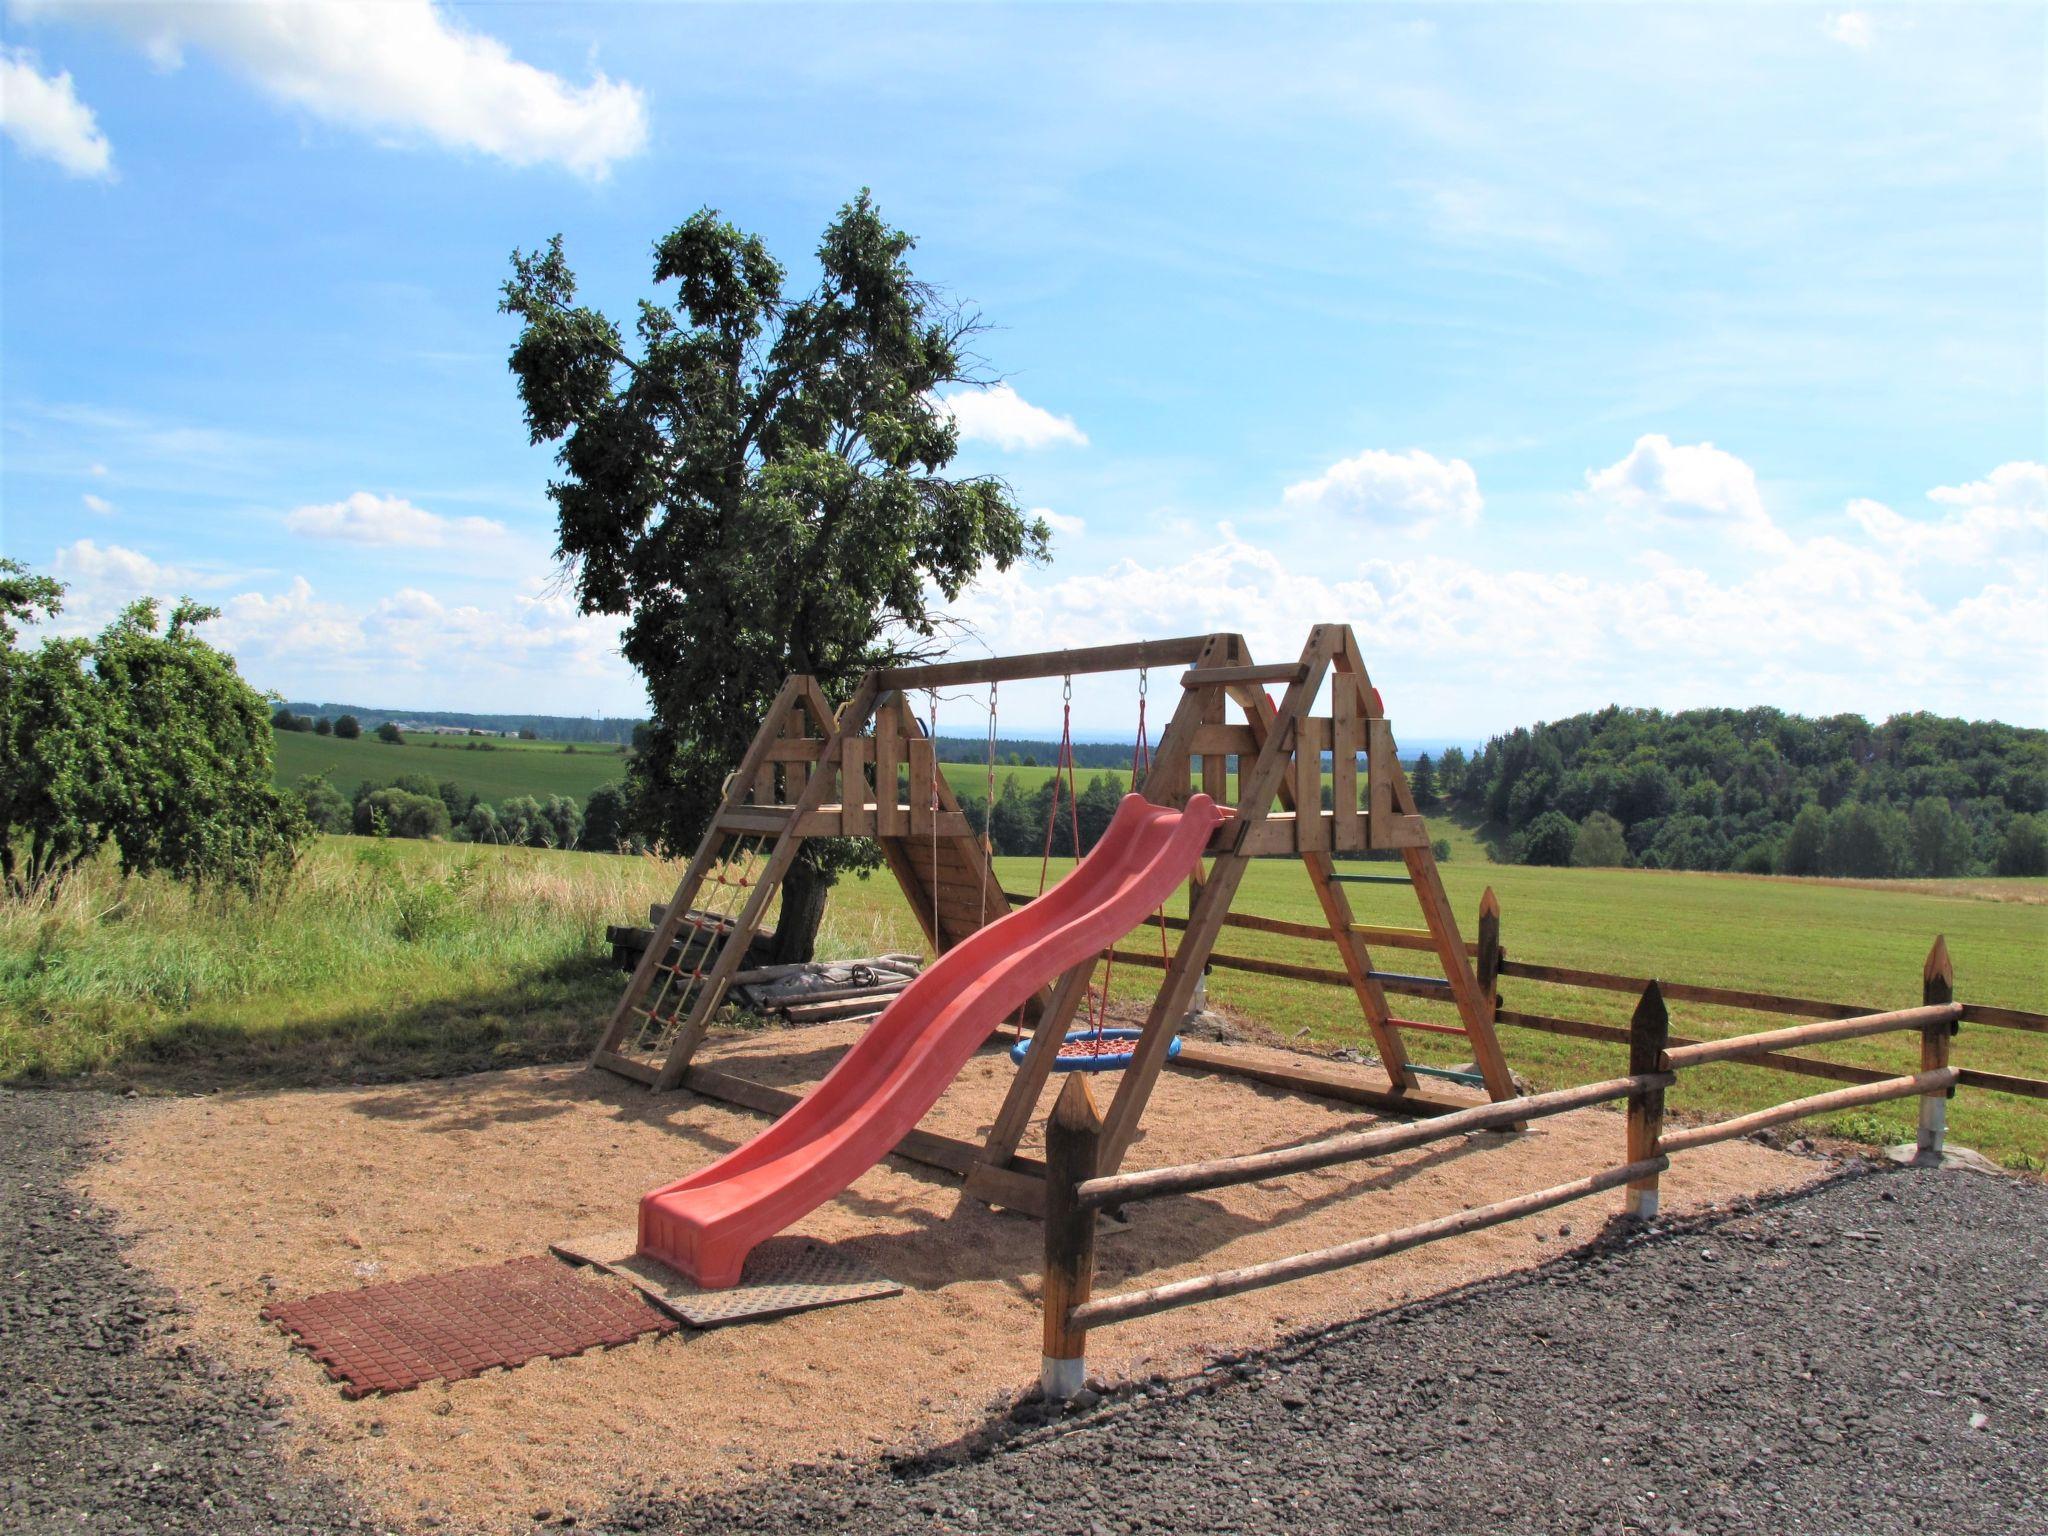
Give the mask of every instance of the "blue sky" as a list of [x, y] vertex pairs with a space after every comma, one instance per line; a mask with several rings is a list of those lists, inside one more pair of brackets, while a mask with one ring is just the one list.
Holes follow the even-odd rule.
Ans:
[[[650, 242], [706, 203], [765, 236], [801, 278], [822, 225], [863, 184], [919, 242], [919, 271], [976, 302], [996, 326], [983, 349], [1008, 388], [960, 403], [965, 468], [998, 471], [1060, 530], [1051, 564], [982, 582], [959, 607], [994, 651], [1231, 627], [1274, 657], [1326, 618], [1356, 624], [1392, 716], [1411, 735], [1473, 735], [1600, 705], [1776, 704], [1806, 712], [1930, 710], [2048, 725], [2048, 298], [2047, 12], [2040, 8], [560, 6], [11, 3], [0, 58], [0, 548], [72, 583], [72, 625], [95, 625], [137, 591], [205, 597], [250, 680], [289, 695], [430, 707], [639, 713], [644, 699], [605, 621], [578, 618], [552, 567], [547, 451], [527, 445], [505, 359], [514, 328], [494, 307], [509, 252], [561, 231], [588, 297], [619, 313], [647, 291]], [[1126, 730], [1132, 685], [1125, 678], [1076, 691], [1082, 729]], [[1006, 729], [1053, 721], [1051, 691], [1004, 694]], [[978, 731], [978, 702], [953, 700], [949, 728]]]

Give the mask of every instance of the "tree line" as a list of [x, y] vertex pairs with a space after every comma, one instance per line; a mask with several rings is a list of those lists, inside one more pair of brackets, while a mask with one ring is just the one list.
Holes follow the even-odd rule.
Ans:
[[1895, 716], [1875, 725], [1853, 713], [1812, 719], [1770, 708], [1694, 710], [1676, 713], [1612, 707], [1496, 736], [1469, 758], [1455, 748], [1416, 766], [1417, 800], [1441, 801], [1504, 829], [1510, 861], [1865, 878], [2048, 875], [2048, 731], [1920, 713]]
[[493, 805], [451, 778], [438, 781], [417, 772], [399, 775], [385, 784], [365, 780], [347, 797], [322, 775], [303, 776], [291, 793], [312, 830], [337, 834], [418, 839], [444, 839], [494, 845], [620, 853], [636, 851], [642, 846], [628, 828], [626, 792], [618, 785], [600, 786], [581, 804], [568, 795], [517, 796]]

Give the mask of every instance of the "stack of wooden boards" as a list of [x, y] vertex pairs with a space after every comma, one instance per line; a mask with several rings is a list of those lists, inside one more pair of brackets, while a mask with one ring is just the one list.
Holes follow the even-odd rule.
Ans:
[[908, 954], [890, 954], [863, 960], [763, 966], [737, 974], [728, 995], [736, 1005], [784, 1023], [801, 1024], [842, 1021], [864, 1022], [878, 1015], [920, 972], [921, 960]]

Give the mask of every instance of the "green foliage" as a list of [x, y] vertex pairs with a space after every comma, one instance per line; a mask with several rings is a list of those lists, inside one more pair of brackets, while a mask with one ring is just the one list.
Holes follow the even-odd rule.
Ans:
[[2048, 876], [2048, 821], [2040, 816], [2014, 818], [2008, 830], [1997, 859], [1997, 873], [2010, 876]]
[[1459, 808], [1522, 834], [1553, 810], [1580, 824], [1597, 811], [1619, 822], [1634, 861], [1660, 868], [1759, 871], [1770, 858], [1781, 873], [1800, 875], [1955, 877], [1988, 872], [1995, 866], [2013, 820], [2048, 809], [2048, 732], [1920, 714], [1897, 716], [1875, 726], [1853, 714], [1813, 720], [1766, 708], [1665, 713], [1614, 707], [1498, 736], [1454, 774], [1448, 752], [1437, 770], [1438, 787]]
[[333, 733], [337, 739], [352, 740], [359, 738], [361, 734], [360, 722], [353, 714], [342, 714], [334, 720]]
[[182, 881], [254, 890], [269, 876], [290, 869], [307, 828], [295, 802], [271, 786], [270, 729], [263, 699], [240, 678], [231, 659], [201, 641], [194, 630], [216, 611], [181, 601], [163, 623], [154, 600], [136, 602], [94, 640], [49, 640], [30, 652], [17, 646], [15, 622], [60, 609], [62, 588], [13, 561], [0, 560], [0, 854], [0, 875], [9, 896], [54, 892], [72, 870], [108, 842], [116, 848], [125, 875], [162, 871]]
[[283, 731], [310, 732], [315, 731], [315, 723], [311, 718], [296, 714], [287, 707], [281, 707], [271, 716], [271, 724], [274, 729]]
[[295, 791], [308, 824], [316, 831], [328, 833], [346, 833], [352, 829], [353, 810], [348, 800], [323, 777], [314, 775], [301, 778]]
[[[958, 430], [933, 393], [943, 385], [976, 381], [967, 346], [979, 325], [910, 271], [911, 237], [887, 225], [865, 191], [830, 223], [817, 253], [822, 279], [801, 297], [784, 292], [784, 271], [762, 241], [703, 209], [656, 243], [653, 278], [675, 287], [670, 302], [641, 304], [632, 340], [604, 313], [580, 305], [559, 236], [534, 253], [516, 253], [501, 307], [523, 323], [511, 357], [533, 442], [557, 442], [561, 473], [552, 485], [561, 554], [573, 563], [583, 610], [625, 616], [621, 650], [647, 680], [654, 719], [630, 762], [628, 788], [639, 830], [675, 849], [692, 846], [785, 674], [810, 673], [836, 705], [867, 669], [925, 653], [939, 625], [928, 594], [952, 601], [981, 570], [1043, 555], [1050, 533], [993, 477], [948, 477]], [[873, 860], [872, 844], [810, 840], [800, 867], [816, 878]], [[806, 905], [792, 886], [784, 907]]]
[[327, 736], [333, 733], [333, 721], [328, 717], [323, 715], [317, 718], [314, 723], [315, 734], [322, 736]]
[[1526, 864], [1560, 866], [1572, 863], [1579, 829], [1561, 812], [1547, 810], [1516, 836], [1513, 845], [1514, 862]]
[[1607, 812], [1597, 810], [1588, 813], [1578, 827], [1572, 846], [1570, 863], [1580, 867], [1600, 867], [1615, 868], [1627, 866], [1631, 861], [1622, 824]]
[[485, 844], [503, 844], [511, 841], [494, 808], [486, 803], [478, 802], [465, 817], [460, 834], [468, 841]]
[[437, 795], [416, 793], [400, 788], [370, 790], [354, 806], [353, 830], [359, 835], [428, 839], [449, 837], [451, 825], [447, 807]]
[[378, 741], [391, 745], [402, 744], [405, 740], [404, 734], [395, 722], [387, 720], [379, 724], [374, 734]]
[[628, 818], [629, 808], [623, 788], [615, 784], [600, 787], [591, 794], [584, 808], [583, 829], [579, 846], [590, 851], [616, 853], [625, 851], [631, 842]]
[[1417, 758], [1410, 779], [1410, 788], [1419, 809], [1426, 811], [1436, 808], [1440, 802], [1437, 778], [1434, 765], [1429, 754], [1425, 753]]
[[1433, 858], [1440, 864], [1449, 861], [1453, 854], [1453, 846], [1448, 838], [1437, 838], [1432, 841], [1431, 846]]

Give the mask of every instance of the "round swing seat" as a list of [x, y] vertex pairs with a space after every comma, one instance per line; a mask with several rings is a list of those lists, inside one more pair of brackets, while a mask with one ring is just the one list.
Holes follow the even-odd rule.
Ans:
[[[1143, 1032], [1133, 1028], [1108, 1028], [1098, 1031], [1092, 1028], [1068, 1032], [1053, 1064], [1053, 1071], [1110, 1071], [1125, 1069], [1134, 1058], [1136, 1044]], [[1022, 1065], [1032, 1041], [1027, 1038], [1018, 1040], [1008, 1052], [1014, 1064]], [[1181, 1050], [1181, 1038], [1175, 1035], [1167, 1048], [1167, 1059], [1177, 1057]]]

